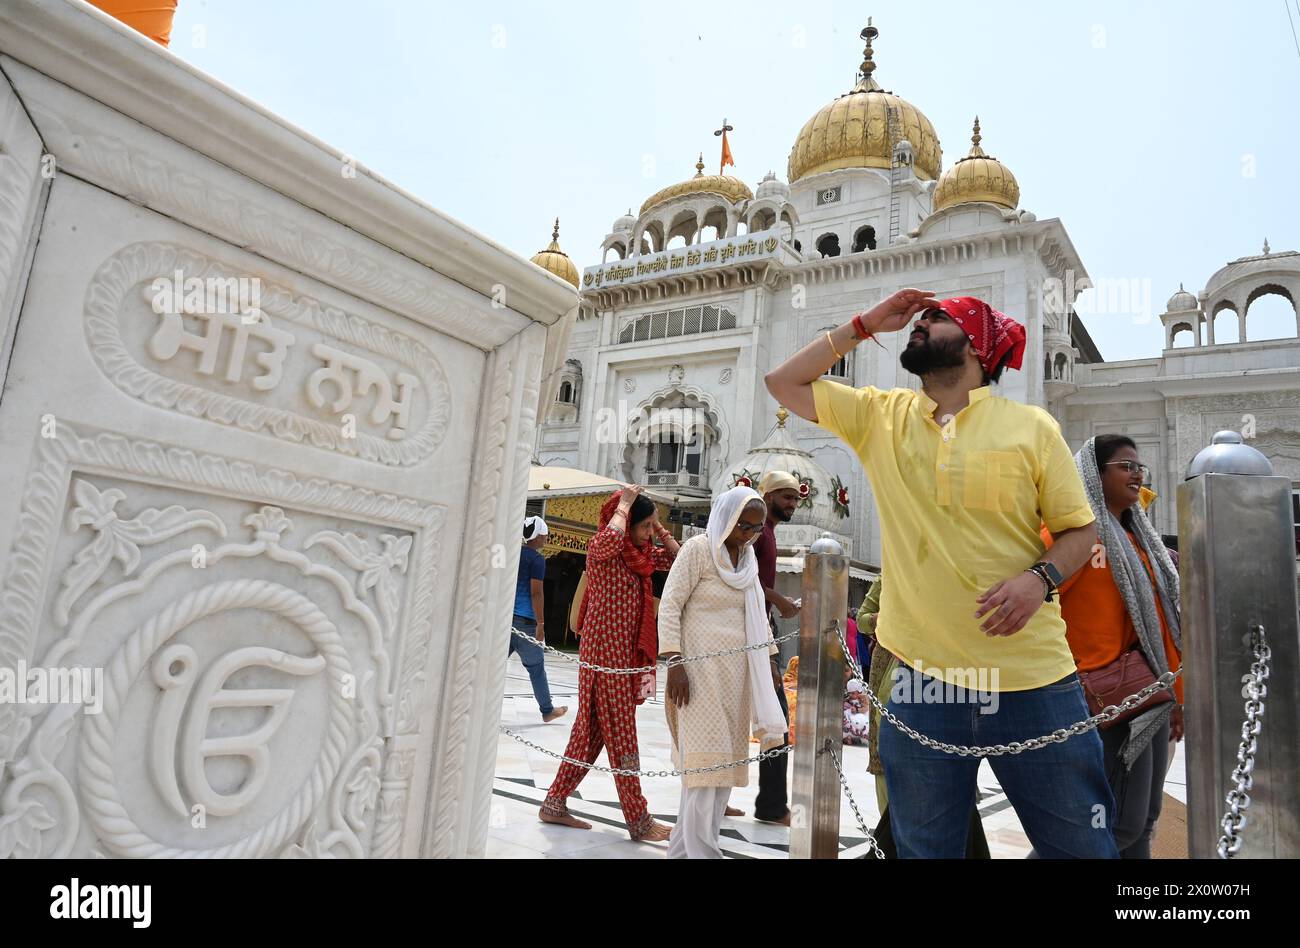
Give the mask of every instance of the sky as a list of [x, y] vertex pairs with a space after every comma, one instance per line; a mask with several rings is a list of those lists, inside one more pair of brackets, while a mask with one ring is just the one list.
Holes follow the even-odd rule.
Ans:
[[[1229, 260], [1260, 253], [1266, 237], [1275, 253], [1300, 246], [1300, 0], [1072, 2], [769, 2], [562, 3], [413, 0], [179, 0], [171, 51], [426, 201], [525, 257], [547, 246], [554, 217], [561, 218], [561, 245], [581, 268], [601, 262], [599, 245], [615, 218], [660, 188], [692, 176], [699, 151], [713, 167], [719, 146], [712, 132], [728, 119], [736, 174], [752, 187], [771, 169], [785, 180], [787, 156], [801, 127], [820, 107], [851, 88], [863, 45], [858, 32], [874, 16], [876, 79], [923, 111], [937, 129], [947, 167], [968, 151], [972, 118], [980, 115], [984, 149], [1011, 168], [1021, 188], [1021, 208], [1063, 222], [1091, 278], [1109, 291], [1085, 291], [1077, 308], [1106, 361], [1158, 356], [1164, 342], [1158, 315], [1181, 283], [1195, 293]], [[1271, 295], [1256, 302], [1248, 314], [1248, 340], [1296, 335], [1291, 304]], [[1220, 341], [1230, 316], [1215, 324]]]

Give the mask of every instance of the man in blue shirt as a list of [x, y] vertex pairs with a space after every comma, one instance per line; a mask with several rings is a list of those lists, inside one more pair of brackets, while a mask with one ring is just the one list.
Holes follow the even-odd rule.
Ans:
[[561, 717], [568, 711], [567, 706], [553, 707], [545, 669], [543, 648], [537, 643], [545, 641], [544, 622], [543, 583], [545, 572], [545, 559], [540, 550], [545, 544], [549, 531], [545, 522], [538, 515], [525, 518], [513, 618], [513, 628], [532, 638], [511, 633], [508, 655], [517, 651], [530, 677], [533, 691], [544, 721], [548, 723]]

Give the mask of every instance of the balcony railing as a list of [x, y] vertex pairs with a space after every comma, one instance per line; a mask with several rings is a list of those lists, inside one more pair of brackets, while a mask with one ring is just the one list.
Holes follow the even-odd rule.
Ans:
[[647, 486], [654, 487], [685, 487], [703, 489], [707, 489], [707, 479], [705, 475], [683, 472], [670, 473], [647, 473]]

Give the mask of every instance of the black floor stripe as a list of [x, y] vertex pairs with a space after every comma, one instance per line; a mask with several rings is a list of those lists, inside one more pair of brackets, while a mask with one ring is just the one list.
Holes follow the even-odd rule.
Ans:
[[1011, 800], [1004, 799], [985, 808], [980, 808], [979, 811], [982, 818], [988, 817], [1011, 807]]

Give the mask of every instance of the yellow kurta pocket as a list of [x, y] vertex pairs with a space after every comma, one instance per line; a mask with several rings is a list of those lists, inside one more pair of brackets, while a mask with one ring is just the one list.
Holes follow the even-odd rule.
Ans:
[[1022, 488], [1022, 482], [1027, 475], [1023, 460], [1019, 453], [1002, 451], [971, 451], [965, 456], [963, 504], [972, 509], [1006, 512], [1014, 508], [1017, 491]]

